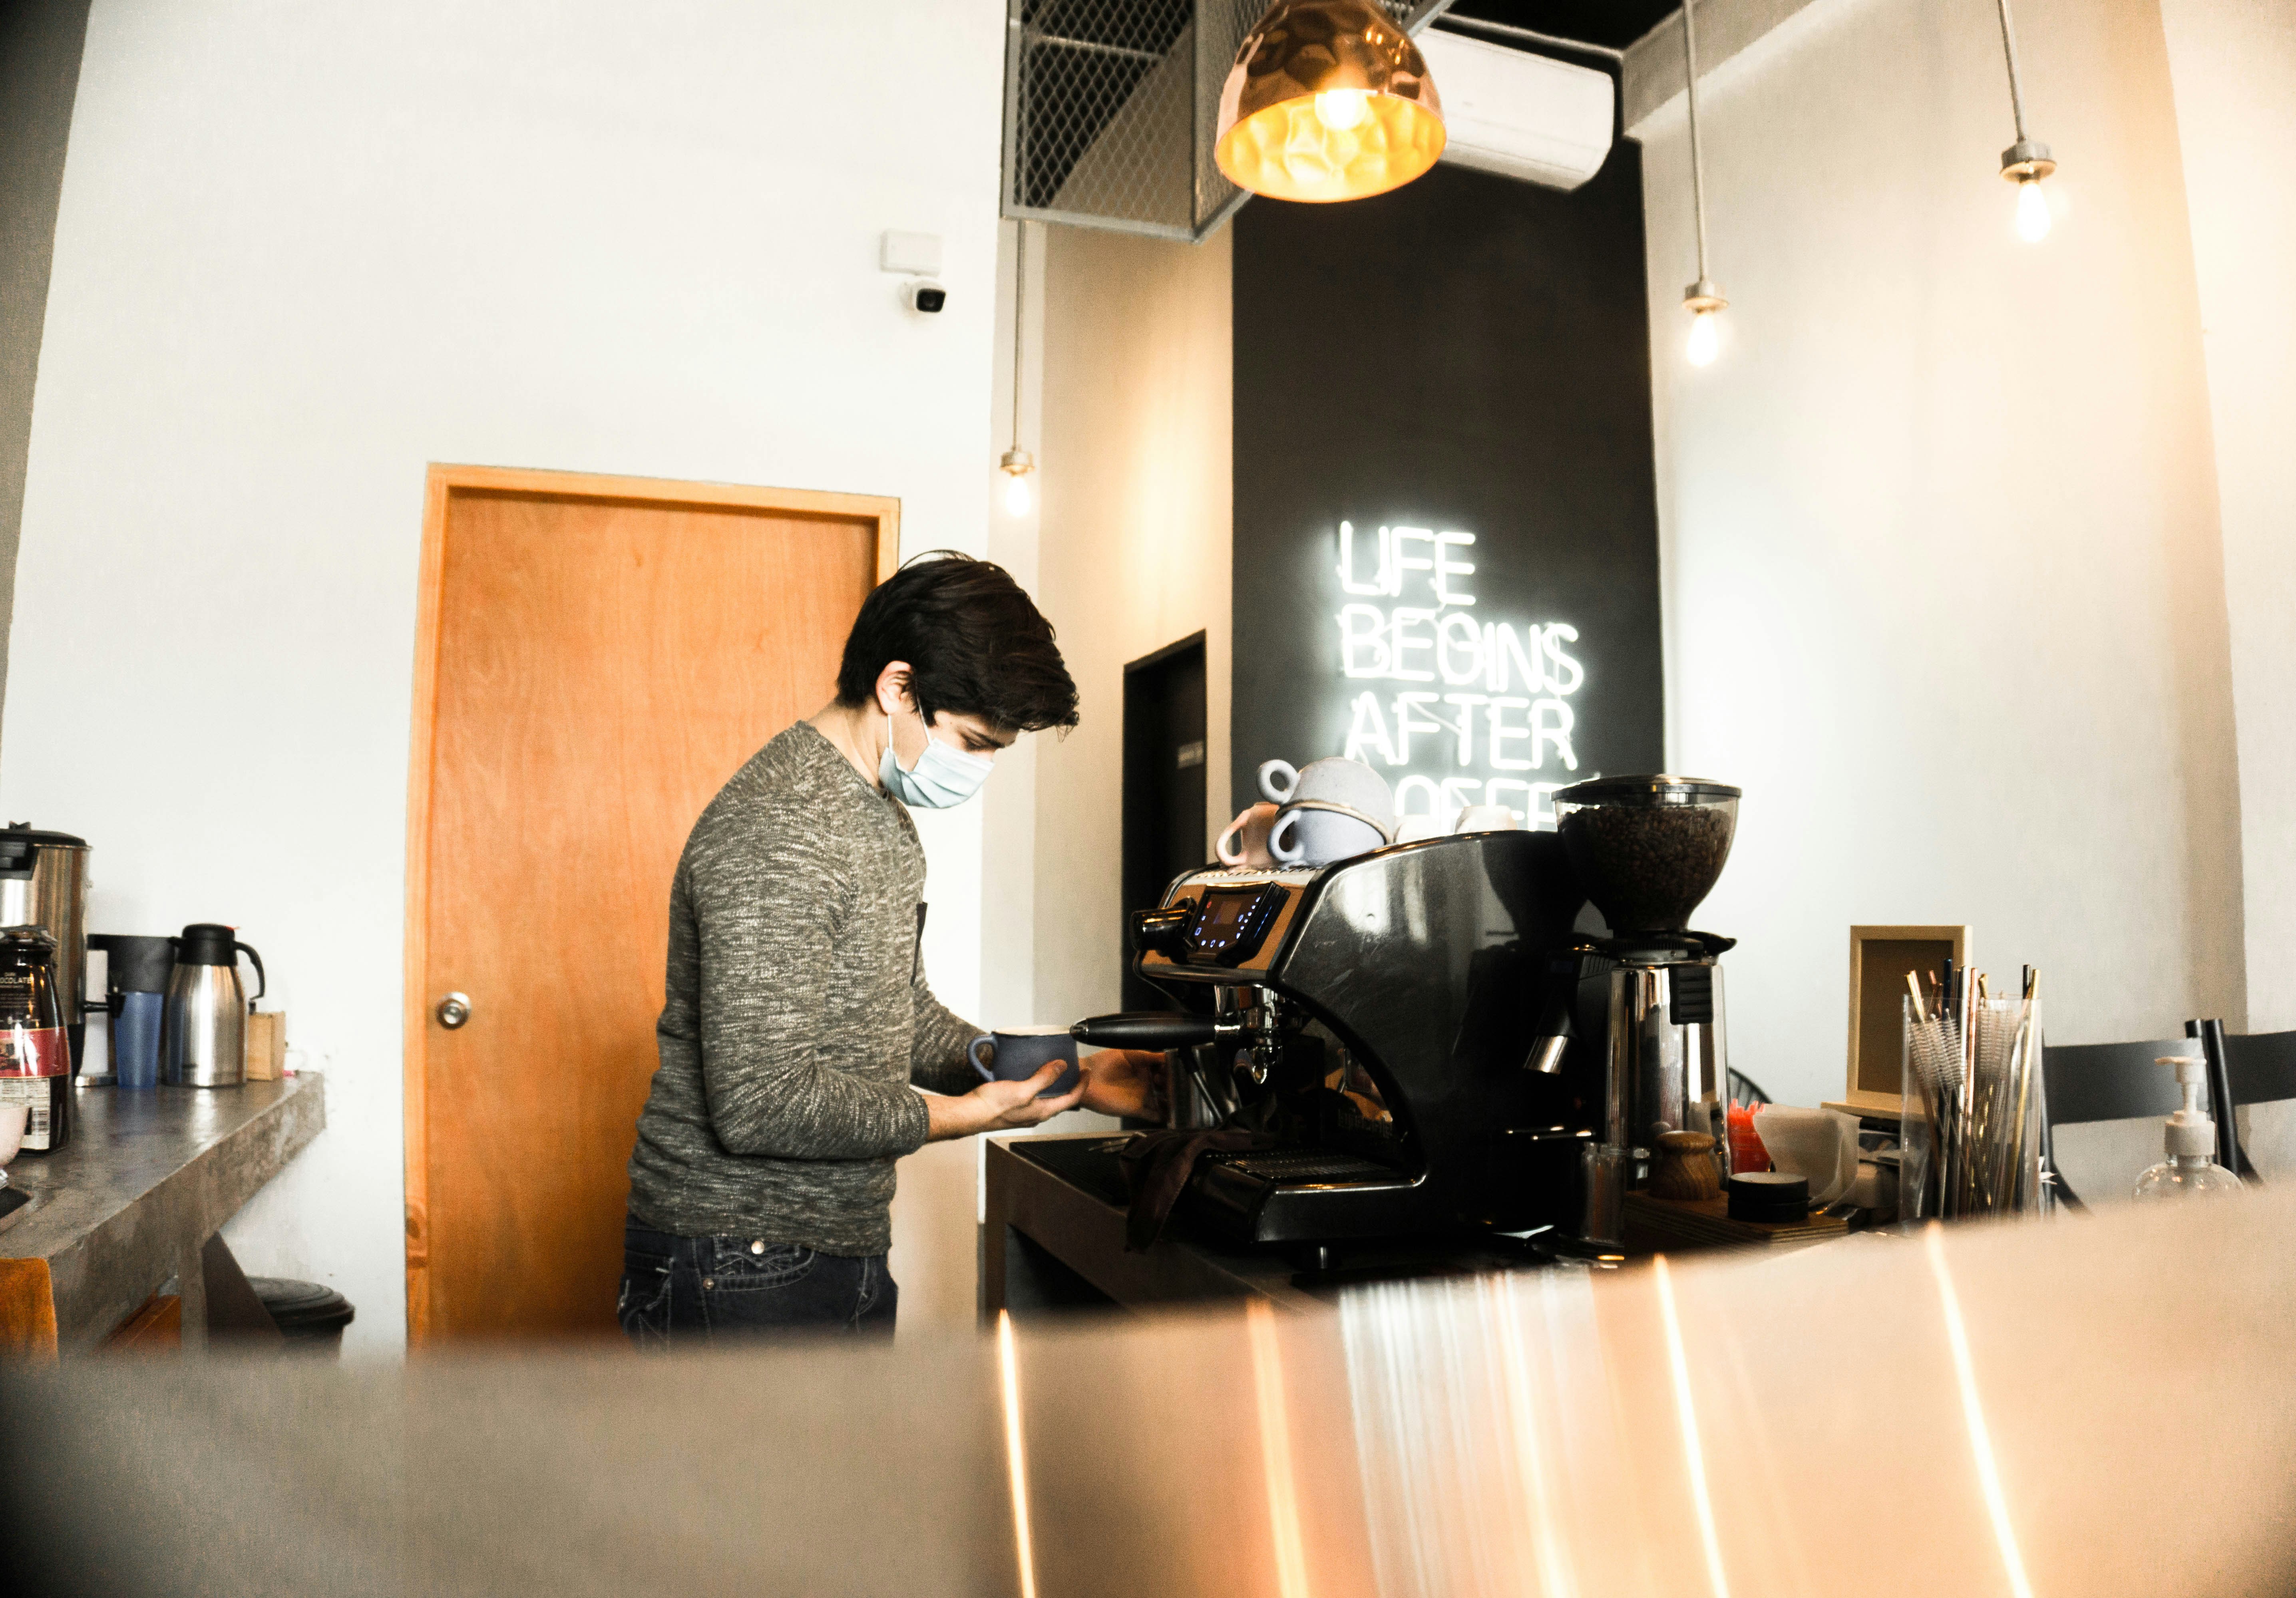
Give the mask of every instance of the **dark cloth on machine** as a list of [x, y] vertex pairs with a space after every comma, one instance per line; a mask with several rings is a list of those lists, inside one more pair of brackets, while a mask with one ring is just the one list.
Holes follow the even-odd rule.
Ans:
[[1229, 1152], [1271, 1147], [1274, 1140], [1264, 1134], [1241, 1131], [1203, 1130], [1169, 1130], [1136, 1133], [1117, 1155], [1131, 1201], [1128, 1217], [1126, 1251], [1144, 1253], [1159, 1238], [1173, 1208], [1202, 1155], [1211, 1151]]

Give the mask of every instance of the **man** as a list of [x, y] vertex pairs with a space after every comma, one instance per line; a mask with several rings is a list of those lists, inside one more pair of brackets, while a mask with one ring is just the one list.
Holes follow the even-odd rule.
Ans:
[[1045, 619], [1005, 571], [988, 562], [948, 552], [912, 561], [867, 596], [845, 645], [834, 701], [771, 741], [724, 786], [693, 828], [673, 882], [665, 1005], [658, 1027], [660, 1064], [636, 1130], [619, 1319], [639, 1346], [816, 1330], [890, 1332], [898, 1293], [886, 1268], [896, 1160], [928, 1141], [1029, 1127], [1078, 1104], [1111, 1115], [1150, 1110], [1157, 1056], [1105, 1050], [1084, 1060], [1081, 1083], [1061, 1097], [1039, 1097], [1063, 1069], [1056, 1061], [1026, 1082], [980, 1082], [964, 1052], [981, 1029], [953, 1015], [930, 992], [922, 963], [925, 862], [906, 807], [946, 807], [972, 797], [1020, 733], [1077, 725], [1077, 694]]

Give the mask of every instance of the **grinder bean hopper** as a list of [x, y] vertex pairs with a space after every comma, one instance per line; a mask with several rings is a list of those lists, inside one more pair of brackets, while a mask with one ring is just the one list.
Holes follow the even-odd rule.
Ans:
[[1562, 789], [1554, 797], [1558, 834], [1579, 881], [1609, 927], [1609, 935], [1578, 942], [1563, 969], [1564, 991], [1552, 996], [1529, 1062], [1536, 1072], [1557, 1072], [1581, 1016], [1599, 1015], [1603, 1063], [1603, 1114], [1590, 1158], [1581, 1233], [1590, 1242], [1619, 1243], [1625, 1190], [1646, 1186], [1660, 1134], [1683, 1130], [1713, 1136], [1718, 1177], [1729, 1175], [1727, 1062], [1719, 957], [1735, 940], [1688, 929], [1689, 918], [1718, 879], [1734, 840], [1740, 789], [1701, 779], [1659, 774], [1600, 778]]

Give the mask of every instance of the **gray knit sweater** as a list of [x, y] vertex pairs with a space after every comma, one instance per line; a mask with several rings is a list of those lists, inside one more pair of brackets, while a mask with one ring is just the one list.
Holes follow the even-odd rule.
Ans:
[[979, 1083], [964, 1053], [977, 1029], [939, 1004], [926, 985], [919, 946], [925, 860], [907, 811], [870, 783], [811, 725], [801, 722], [775, 737], [722, 788], [693, 828], [672, 885], [665, 1005], [657, 1028], [660, 1059], [629, 1166], [631, 1213], [644, 1225], [680, 1236], [725, 1235], [805, 1245], [832, 1255], [865, 1257], [888, 1249], [896, 1159], [920, 1147], [929, 1131], [926, 1108], [908, 1084], [958, 1094]]

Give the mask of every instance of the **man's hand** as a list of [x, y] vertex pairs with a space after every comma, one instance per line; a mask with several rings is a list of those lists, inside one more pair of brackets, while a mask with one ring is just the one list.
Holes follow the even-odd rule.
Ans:
[[1025, 1081], [989, 1081], [960, 1096], [922, 1095], [929, 1115], [928, 1141], [939, 1141], [981, 1133], [1020, 1129], [1033, 1126], [1078, 1105], [1087, 1091], [1083, 1082], [1067, 1094], [1040, 1100], [1037, 1095], [1048, 1088], [1067, 1068], [1067, 1061], [1055, 1060]]
[[1111, 1117], [1128, 1117], [1160, 1121], [1166, 1118], [1163, 1053], [1139, 1050], [1103, 1050], [1084, 1058], [1081, 1107]]

